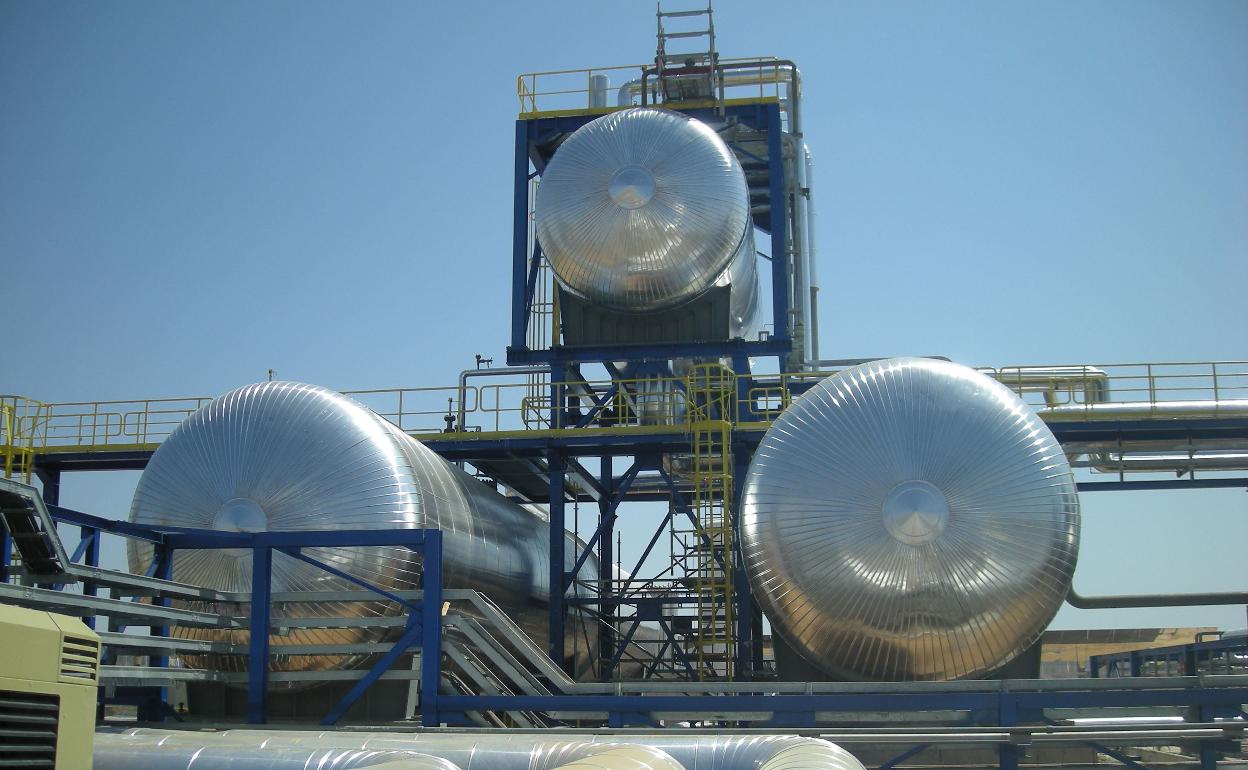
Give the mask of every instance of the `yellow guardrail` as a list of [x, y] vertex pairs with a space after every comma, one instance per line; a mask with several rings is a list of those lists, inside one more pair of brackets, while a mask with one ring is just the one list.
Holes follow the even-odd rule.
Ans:
[[5, 478], [18, 478], [29, 483], [33, 469], [33, 458], [39, 439], [39, 427], [42, 417], [50, 411], [50, 405], [36, 400], [20, 396], [0, 395], [0, 466]]
[[[654, 69], [652, 64], [627, 65], [525, 73], [517, 76], [516, 87], [520, 117], [531, 118], [555, 115], [607, 112], [619, 109], [618, 96], [621, 87], [633, 83], [633, 91], [639, 98], [642, 79], [647, 69]], [[761, 71], [757, 77], [749, 78], [738, 77], [724, 87], [725, 102], [767, 101], [780, 99], [788, 78], [774, 68], [771, 72]], [[779, 61], [775, 56], [720, 59], [721, 65], [743, 65], [756, 64], [763, 70]], [[593, 97], [595, 75], [607, 76], [609, 85], [606, 90], [605, 104], [595, 107]], [[648, 80], [647, 104], [660, 103], [657, 89], [658, 85], [653, 75]]]
[[[684, 377], [656, 377], [565, 383], [558, 388], [559, 408], [551, 410], [552, 386], [543, 377], [505, 372], [482, 375], [473, 385], [343, 391], [412, 435], [487, 439], [571, 430], [624, 434], [689, 431], [695, 421], [708, 419], [708, 405], [689, 395], [696, 391]], [[1248, 414], [1248, 362], [1232, 362], [988, 367], [979, 370], [1012, 388], [1046, 420], [1120, 419], [1125, 409], [1138, 418]], [[7, 477], [28, 470], [30, 457], [37, 453], [112, 451], [155, 448], [184, 419], [211, 399], [204, 397], [61, 403], [46, 403], [18, 396], [0, 396], [0, 459]], [[836, 372], [820, 371], [760, 376], [741, 396], [742, 427], [764, 429], [813, 383]], [[711, 411], [736, 409], [716, 405]]]

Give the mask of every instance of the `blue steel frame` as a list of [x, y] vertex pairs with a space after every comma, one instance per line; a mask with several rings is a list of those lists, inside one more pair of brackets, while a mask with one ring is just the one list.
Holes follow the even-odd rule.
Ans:
[[529, 252], [529, 182], [543, 172], [549, 157], [543, 152], [553, 140], [595, 119], [599, 115], [577, 115], [516, 121], [513, 179], [513, 234], [511, 332], [507, 356], [508, 365], [543, 364], [557, 365], [579, 362], [662, 360], [689, 357], [721, 358], [778, 357], [783, 370], [785, 356], [791, 348], [791, 330], [788, 264], [783, 257], [787, 252], [787, 202], [782, 146], [782, 124], [779, 104], [771, 103], [726, 106], [722, 118], [709, 108], [684, 111], [691, 116], [711, 120], [731, 119], [767, 133], [771, 213], [760, 224], [770, 231], [771, 255], [781, 255], [772, 260], [772, 336], [767, 340], [734, 340], [723, 342], [683, 343], [564, 347], [555, 342], [549, 349], [533, 350], [526, 343], [538, 265], [543, 257], [539, 243]]
[[[399, 639], [340, 700], [321, 722], [332, 726], [408, 649], [437, 650], [438, 654], [421, 656], [421, 724], [434, 725], [441, 723], [436, 700], [441, 671], [442, 533], [438, 530], [362, 530], [235, 533], [175, 528], [152, 528], [121, 521], [111, 521], [51, 504], [48, 509], [56, 522], [77, 525], [82, 535], [72, 561], [90, 553], [89, 566], [98, 566], [99, 540], [105, 532], [148, 541], [155, 547], [154, 559], [145, 574], [170, 581], [176, 550], [243, 548], [252, 550], [251, 612], [249, 616], [247, 723], [266, 723], [270, 647], [272, 552], [279, 551], [404, 606], [410, 615]], [[303, 553], [301, 549], [350, 547], [391, 546], [408, 548], [422, 557], [422, 595], [420, 601], [409, 601]], [[171, 712], [165, 703], [165, 693], [139, 692], [153, 688], [126, 688], [126, 698], [139, 703], [144, 721], [157, 721]], [[168, 666], [167, 657], [151, 656], [152, 667]], [[151, 626], [152, 635], [169, 636], [168, 627]]]
[[[409, 648], [421, 648], [422, 724], [468, 724], [467, 711], [606, 712], [609, 727], [654, 726], [653, 712], [704, 712], [731, 721], [734, 713], [755, 727], [816, 728], [818, 712], [886, 711], [898, 712], [965, 711], [968, 724], [1002, 726], [1051, 723], [1045, 709], [1188, 706], [1199, 723], [1245, 716], [1241, 705], [1248, 701], [1248, 684], [1217, 687], [1176, 687], [1171, 680], [1156, 688], [1092, 686], [1062, 690], [1033, 690], [1006, 686], [970, 691], [861, 691], [798, 695], [766, 693], [767, 685], [720, 695], [625, 695], [469, 696], [438, 693], [441, 670], [441, 532], [434, 530], [390, 530], [236, 533], [170, 528], [155, 529], [105, 519], [51, 506], [54, 519], [86, 529], [95, 543], [104, 531], [153, 542], [158, 552], [149, 573], [164, 573], [176, 550], [211, 548], [249, 548], [253, 550], [253, 606], [264, 610], [250, 613], [249, 723], [264, 723], [267, 687], [269, 571], [273, 549], [301, 558], [406, 606], [411, 614], [403, 635], [327, 716], [322, 724], [331, 724]], [[425, 561], [421, 601], [412, 603], [301, 554], [302, 547], [402, 546], [421, 554]], [[1214, 770], [1219, 753], [1234, 749], [1223, 740], [1199, 739], [1201, 770]], [[1005, 741], [998, 745], [998, 765], [1005, 770], [1018, 770], [1021, 747]], [[920, 742], [884, 765], [889, 768], [925, 750], [929, 745]], [[1209, 648], [1242, 645], [1244, 640], [1234, 639], [1187, 646]], [[1135, 768], [1136, 763], [1112, 749], [1106, 753]], [[760, 711], [774, 715], [765, 722], [750, 721]]]
[[[1234, 669], [1240, 669], [1239, 673], [1248, 673], [1248, 637], [1234, 637], [1195, 642], [1190, 644], [1143, 649], [1093, 656], [1089, 657], [1089, 676], [1094, 678], [1137, 677], [1235, 673]], [[1216, 671], [1215, 659], [1229, 670]], [[1156, 670], [1163, 663], [1167, 671], [1161, 672]], [[1167, 673], [1172, 664], [1178, 671]]]

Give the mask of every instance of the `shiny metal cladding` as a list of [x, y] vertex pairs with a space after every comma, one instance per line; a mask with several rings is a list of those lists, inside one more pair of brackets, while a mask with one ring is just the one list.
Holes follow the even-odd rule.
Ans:
[[[444, 585], [479, 590], [505, 611], [540, 644], [546, 637], [549, 537], [547, 521], [457, 469], [377, 415], [343, 395], [316, 386], [286, 382], [264, 382], [226, 393], [187, 418], [156, 451], [137, 486], [129, 519], [137, 523], [234, 531], [337, 529], [436, 528], [443, 532]], [[404, 548], [305, 549], [308, 555], [388, 590], [419, 589], [420, 560]], [[349, 644], [383, 641], [391, 632], [375, 627], [322, 629], [290, 628], [272, 636], [272, 671], [324, 670], [358, 665], [360, 655], [282, 655], [282, 645]], [[224, 591], [250, 591], [251, 554], [249, 549], [188, 551], [175, 554], [173, 579]], [[273, 592], [358, 591], [359, 587], [282, 553], [273, 554]], [[272, 616], [279, 627], [283, 618], [379, 616], [397, 611], [394, 605], [381, 602], [274, 603]], [[185, 665], [231, 671], [246, 670], [245, 655], [184, 656]], [[178, 637], [245, 643], [247, 632], [177, 628]], [[152, 559], [151, 546], [131, 540], [130, 569], [142, 573]], [[593, 647], [578, 634], [569, 634], [570, 653], [583, 659]], [[209, 608], [237, 615], [239, 606]], [[568, 545], [569, 566], [578, 549]], [[585, 565], [594, 577], [595, 564]]]
[[966, 367], [942, 361], [906, 358], [874, 362], [849, 369], [816, 385], [775, 421], [753, 459], [743, 492], [742, 546], [751, 586], [776, 631], [808, 660], [833, 677], [856, 680], [930, 680], [986, 676], [1037, 640], [1067, 595], [1075, 565], [1079, 538], [1079, 507], [1075, 483], [1062, 450], [1047, 427], [1006, 387]]
[[749, 191], [739, 160], [709, 125], [680, 113], [654, 108], [634, 108], [608, 114], [579, 128], [559, 147], [542, 175], [534, 210], [539, 241], [561, 283], [570, 291], [590, 301], [616, 310], [641, 312], [663, 310], [690, 301], [714, 286], [730, 286], [733, 336], [750, 336], [758, 324], [758, 287]]

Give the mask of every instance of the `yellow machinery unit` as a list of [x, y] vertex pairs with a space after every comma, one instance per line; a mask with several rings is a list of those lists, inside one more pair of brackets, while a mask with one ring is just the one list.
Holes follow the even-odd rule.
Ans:
[[80, 620], [47, 612], [0, 604], [0, 765], [71, 770], [89, 770], [92, 764], [92, 745], [95, 721], [100, 649], [100, 638]]

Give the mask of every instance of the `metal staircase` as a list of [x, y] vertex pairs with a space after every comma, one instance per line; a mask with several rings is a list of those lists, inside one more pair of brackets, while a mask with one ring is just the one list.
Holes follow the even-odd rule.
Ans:
[[691, 529], [677, 531], [675, 555], [682, 564], [687, 583], [697, 598], [697, 614], [693, 622], [688, 646], [696, 652], [696, 668], [699, 679], [731, 678], [736, 638], [733, 611], [733, 473], [732, 440], [736, 401], [735, 380], [732, 371], [719, 364], [695, 364], [687, 378], [691, 408], [690, 439], [692, 448], [690, 478], [692, 484]]
[[[657, 50], [655, 59], [656, 75], [663, 102], [723, 101], [723, 86], [718, 73], [718, 55], [715, 49], [715, 36], [712, 7], [709, 2], [705, 9], [664, 11], [660, 5], [657, 10]], [[673, 41], [678, 48], [692, 50], [672, 50]], [[694, 29], [685, 29], [686, 24], [692, 24]]]
[[[107, 630], [99, 633], [105, 650], [98, 681], [106, 691], [137, 688], [145, 693], [147, 719], [158, 719], [170, 711], [160, 704], [159, 690], [176, 682], [246, 682], [246, 673], [165, 666], [169, 655], [248, 654], [248, 645], [224, 640], [181, 638], [168, 635], [173, 628], [248, 629], [247, 616], [223, 613], [226, 607], [240, 608], [252, 601], [249, 593], [224, 592], [178, 582], [74, 563], [77, 555], [67, 556], [50, 510], [35, 488], [0, 478], [0, 522], [18, 557], [7, 577], [20, 579], [20, 584], [0, 580], [0, 603], [41, 609], [88, 619], [107, 618]], [[442, 654], [449, 665], [442, 687], [468, 691], [462, 694], [544, 696], [576, 693], [581, 689], [504, 612], [475, 590], [449, 590], [441, 592], [452, 611], [444, 613]], [[530, 710], [475, 713], [480, 724], [520, 727], [544, 727], [550, 719]], [[382, 653], [391, 646], [388, 642], [374, 644], [281, 646], [282, 654]], [[280, 624], [325, 627], [358, 625], [362, 618], [284, 618]], [[275, 593], [270, 598], [276, 603], [325, 600], [321, 594]], [[336, 601], [376, 601], [376, 594], [366, 591], [336, 593]], [[369, 618], [370, 624], [400, 629], [408, 620], [401, 616]], [[118, 655], [148, 657], [148, 665], [118, 665]], [[420, 600], [421, 590], [396, 593], [402, 599]], [[364, 676], [364, 670], [328, 673]], [[132, 625], [148, 633], [126, 633]], [[108, 596], [95, 596], [96, 589], [106, 589]], [[408, 672], [390, 672], [402, 677]]]

